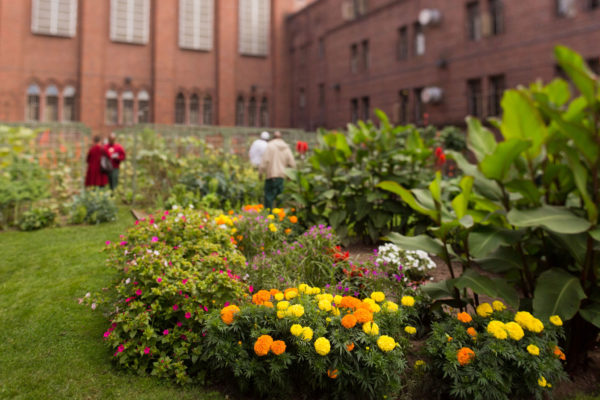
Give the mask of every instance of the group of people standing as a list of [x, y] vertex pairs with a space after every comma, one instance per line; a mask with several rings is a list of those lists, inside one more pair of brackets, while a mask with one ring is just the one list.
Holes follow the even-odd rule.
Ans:
[[108, 184], [112, 191], [117, 187], [119, 178], [119, 171], [120, 163], [125, 160], [126, 154], [122, 145], [116, 142], [116, 134], [110, 133], [107, 143], [103, 144], [100, 136], [94, 136], [93, 140], [93, 144], [87, 155], [87, 169], [85, 183], [85, 187], [104, 187]]
[[264, 196], [264, 205], [265, 209], [272, 209], [276, 197], [283, 192], [285, 173], [285, 168], [295, 168], [296, 164], [290, 148], [285, 141], [282, 140], [281, 132], [275, 131], [271, 140], [268, 132], [262, 132], [260, 138], [254, 141], [251, 146], [249, 152], [249, 156], [251, 164], [258, 168], [261, 174], [265, 175]]

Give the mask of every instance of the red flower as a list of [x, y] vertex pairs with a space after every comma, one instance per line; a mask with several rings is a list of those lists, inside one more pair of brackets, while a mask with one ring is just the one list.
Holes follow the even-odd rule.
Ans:
[[297, 149], [298, 153], [303, 154], [307, 152], [308, 150], [308, 146], [307, 142], [299, 141], [297, 141], [296, 147], [296, 151]]

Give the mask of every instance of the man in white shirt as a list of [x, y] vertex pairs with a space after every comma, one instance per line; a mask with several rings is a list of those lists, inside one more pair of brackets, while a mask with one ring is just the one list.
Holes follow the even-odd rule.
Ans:
[[258, 168], [261, 163], [264, 152], [265, 153], [267, 146], [267, 142], [270, 137], [269, 132], [263, 131], [260, 136], [260, 139], [255, 140], [252, 144], [249, 151], [249, 158], [252, 165]]

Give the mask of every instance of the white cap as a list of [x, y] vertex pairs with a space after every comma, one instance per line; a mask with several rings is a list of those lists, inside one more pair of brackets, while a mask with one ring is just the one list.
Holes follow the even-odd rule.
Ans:
[[270, 135], [267, 131], [263, 131], [260, 136], [261, 138], [261, 139], [265, 140], [265, 141], [270, 139]]

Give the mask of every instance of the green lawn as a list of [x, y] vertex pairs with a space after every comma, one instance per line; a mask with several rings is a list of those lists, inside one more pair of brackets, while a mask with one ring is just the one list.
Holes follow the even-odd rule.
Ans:
[[106, 321], [100, 313], [77, 303], [77, 299], [89, 291], [95, 291], [109, 284], [112, 271], [104, 265], [104, 255], [100, 252], [106, 240], [115, 240], [133, 222], [126, 209], [121, 209], [118, 222], [96, 226], [83, 226], [49, 229], [36, 232], [0, 232], [0, 399], [8, 399], [122, 399], [224, 399], [221, 394], [198, 387], [181, 387], [165, 381], [147, 377], [139, 377], [120, 371], [111, 363], [109, 350], [102, 344], [102, 334], [106, 327]]

